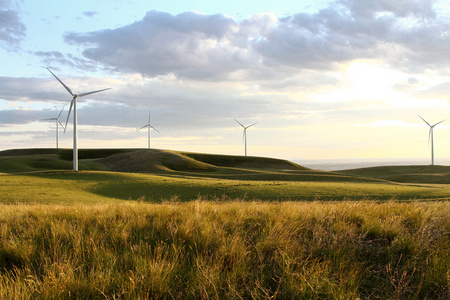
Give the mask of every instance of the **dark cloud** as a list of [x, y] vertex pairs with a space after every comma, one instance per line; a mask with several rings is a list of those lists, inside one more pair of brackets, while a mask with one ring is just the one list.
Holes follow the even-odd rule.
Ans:
[[48, 109], [40, 110], [35, 110], [29, 109], [25, 110], [21, 108], [16, 109], [0, 110], [0, 117], [2, 125], [12, 125], [27, 124], [31, 122], [41, 121], [46, 118], [50, 118], [57, 117], [60, 111]]
[[45, 101], [53, 98], [48, 97], [52, 96], [56, 98], [56, 94], [44, 90], [45, 86], [44, 82], [40, 79], [36, 78], [16, 77], [10, 77], [0, 76], [0, 99], [10, 101]]
[[121, 28], [84, 33], [69, 33], [64, 36], [67, 43], [85, 46], [83, 55], [91, 60], [121, 71], [136, 72], [151, 77], [173, 73], [177, 78], [188, 78], [198, 80], [240, 80], [238, 73], [246, 79], [271, 78], [286, 74], [294, 74], [303, 69], [331, 69], [337, 63], [366, 58], [381, 58], [401, 67], [431, 68], [435, 64], [449, 63], [450, 38], [448, 25], [434, 10], [432, 0], [405, 0], [399, 1], [379, 0], [373, 1], [341, 0], [333, 3], [327, 8], [313, 14], [299, 13], [280, 19], [270, 14], [255, 15], [239, 22], [223, 14], [210, 15], [188, 12], [177, 15], [154, 11], [149, 11], [142, 20]]
[[9, 50], [14, 50], [18, 49], [20, 43], [25, 36], [26, 31], [26, 27], [21, 21], [18, 12], [14, 10], [10, 10], [6, 8], [8, 3], [9, 2], [4, 2], [0, 4], [0, 8], [4, 7], [5, 9], [0, 9], [0, 47]]

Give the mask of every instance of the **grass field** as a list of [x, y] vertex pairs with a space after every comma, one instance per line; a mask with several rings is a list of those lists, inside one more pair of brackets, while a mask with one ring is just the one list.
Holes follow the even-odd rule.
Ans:
[[388, 183], [384, 182], [336, 182], [314, 181], [279, 181], [223, 179], [199, 177], [192, 175], [167, 173], [153, 174], [119, 173], [98, 171], [64, 172], [60, 171], [28, 174], [0, 176], [0, 203], [16, 204], [21, 203], [38, 204], [76, 204], [99, 203], [116, 203], [120, 200], [142, 201], [157, 203], [170, 199], [182, 202], [196, 200], [199, 196], [205, 199], [214, 198], [220, 198], [225, 201], [237, 198], [249, 200], [282, 201], [327, 200], [325, 201], [342, 200], [447, 200], [450, 194], [450, 186], [444, 185], [420, 186]]
[[260, 200], [273, 201], [308, 200], [447, 200], [450, 194], [449, 186], [445, 184], [446, 172], [450, 172], [450, 168], [438, 167], [439, 171], [422, 183], [417, 181], [417, 176], [411, 184], [404, 180], [400, 183], [387, 180], [388, 175], [396, 170], [396, 177], [411, 178], [410, 170], [399, 167], [391, 167], [389, 172], [377, 168], [337, 172], [326, 172], [307, 169], [287, 161], [264, 158], [186, 153], [163, 150], [97, 149], [80, 151], [80, 169], [86, 171], [72, 172], [70, 159], [71, 151], [51, 149], [30, 149], [0, 152], [0, 171], [11, 175], [0, 176], [0, 203], [58, 203], [62, 204], [93, 203], [112, 203], [122, 200], [136, 200], [156, 203], [170, 199], [181, 201], [191, 201], [199, 197], [208, 198]]
[[433, 166], [384, 167], [328, 172], [307, 169], [287, 161], [264, 158], [187, 153], [162, 150], [102, 149], [80, 150], [80, 172], [71, 171], [71, 150], [39, 149], [0, 151], [0, 299], [337, 299], [450, 299], [450, 202], [449, 167]]
[[156, 204], [135, 203], [63, 206], [57, 205], [16, 205], [0, 206], [0, 299], [285, 299], [449, 299], [450, 232], [450, 202], [407, 203], [391, 202], [289, 202], [279, 203], [234, 201], [228, 203], [193, 201], [188, 203]]

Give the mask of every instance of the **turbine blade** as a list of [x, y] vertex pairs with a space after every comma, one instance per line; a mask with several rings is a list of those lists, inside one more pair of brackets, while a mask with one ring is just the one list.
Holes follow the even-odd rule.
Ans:
[[445, 121], [446, 120], [443, 120], [439, 122], [434, 124], [434, 125], [431, 126], [433, 127]]
[[150, 126], [148, 123], [147, 125], [145, 125], [138, 129], [136, 130], [138, 131], [142, 129]]
[[150, 126], [151, 128], [159, 133], [160, 133], [157, 129], [152, 126]]
[[254, 124], [258, 124], [256, 123], [258, 122], [254, 123], [246, 127], [246, 129], [250, 127], [256, 125]]
[[244, 129], [242, 141], [243, 144], [245, 139], [246, 134], [246, 130]]
[[57, 121], [61, 127], [61, 128], [65, 129], [64, 128], [63, 124], [59, 121], [59, 118]]
[[50, 120], [54, 121], [58, 119], [56, 118], [47, 118], [45, 119], [41, 119], [44, 120], [49, 120], [50, 122]]
[[57, 118], [59, 121], [59, 118], [63, 111], [65, 106], [64, 105], [60, 112]]
[[67, 126], [71, 112], [75, 98], [76, 97], [74, 97], [71, 102], [70, 105], [70, 106], [66, 122], [64, 129], [64, 133], [66, 132]]
[[90, 92], [82, 93], [77, 95], [77, 97], [81, 97], [92, 94], [100, 92], [111, 89], [112, 88], [105, 88], [107, 89], [103, 89]]
[[245, 128], [245, 126], [235, 119], [234, 119], [236, 122], [244, 128]]
[[431, 127], [429, 131], [428, 145], [430, 143], [431, 137], [433, 133], [433, 128]]
[[424, 119], [419, 115], [418, 115], [427, 125], [431, 127], [431, 125]]
[[151, 116], [151, 111], [149, 111], [149, 113], [148, 124], [152, 123], [150, 122]]
[[74, 96], [74, 95], [71, 89], [58, 78], [49, 68], [46, 69], [59, 81], [72, 96]]

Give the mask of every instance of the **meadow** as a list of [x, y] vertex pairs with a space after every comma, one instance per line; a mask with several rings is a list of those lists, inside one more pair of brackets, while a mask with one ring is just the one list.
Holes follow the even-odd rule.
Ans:
[[186, 203], [165, 203], [159, 204], [133, 203], [61, 206], [57, 205], [2, 205], [0, 219], [0, 264], [2, 268], [0, 280], [0, 299], [276, 299], [445, 299], [449, 297], [450, 233], [450, 204], [446, 202], [381, 203], [367, 202], [286, 202], [280, 203], [233, 201], [222, 203], [198, 200]]
[[0, 279], [0, 299], [450, 299], [450, 213], [448, 167], [394, 167], [326, 172], [307, 169], [289, 162], [275, 159], [234, 157], [167, 151], [99, 150], [81, 151], [80, 172], [71, 172], [70, 151], [49, 149], [0, 151]]

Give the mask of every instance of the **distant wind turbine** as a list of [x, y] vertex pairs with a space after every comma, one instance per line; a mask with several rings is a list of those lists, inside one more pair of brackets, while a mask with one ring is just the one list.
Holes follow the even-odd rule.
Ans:
[[59, 146], [59, 126], [60, 126], [64, 129], [65, 129], [63, 125], [62, 124], [59, 119], [61, 115], [64, 108], [64, 105], [59, 114], [56, 118], [52, 118], [42, 119], [44, 120], [55, 121], [56, 123], [56, 147], [58, 150]]
[[151, 111], [149, 111], [149, 114], [148, 123], [137, 130], [138, 131], [142, 129], [147, 127], [148, 129], [148, 148], [150, 149], [151, 132], [151, 129], [153, 129], [159, 133], [160, 133], [157, 129], [152, 126], [150, 121], [151, 117]]
[[242, 126], [244, 130], [243, 133], [243, 140], [245, 144], [245, 156], [247, 156], [247, 138], [246, 131], [249, 127], [253, 126], [258, 123], [257, 122], [247, 126], [245, 126], [235, 119], [234, 119], [238, 124]]
[[73, 116], [73, 170], [78, 172], [78, 146], [77, 142], [78, 138], [77, 125], [77, 98], [104, 91], [111, 89], [109, 88], [103, 89], [84, 93], [78, 94], [74, 94], [70, 88], [65, 84], [48, 68], [47, 69], [63, 86], [70, 94], [73, 98], [70, 104], [70, 108], [68, 114], [65, 126], [64, 131], [66, 131], [68, 122], [72, 108], [72, 106], [74, 111]]
[[420, 118], [430, 127], [429, 134], [429, 143], [431, 139], [431, 165], [434, 165], [434, 148], [433, 131], [434, 127], [439, 124], [445, 121], [446, 120], [443, 120], [439, 122], [432, 125], [429, 123], [419, 115]]

